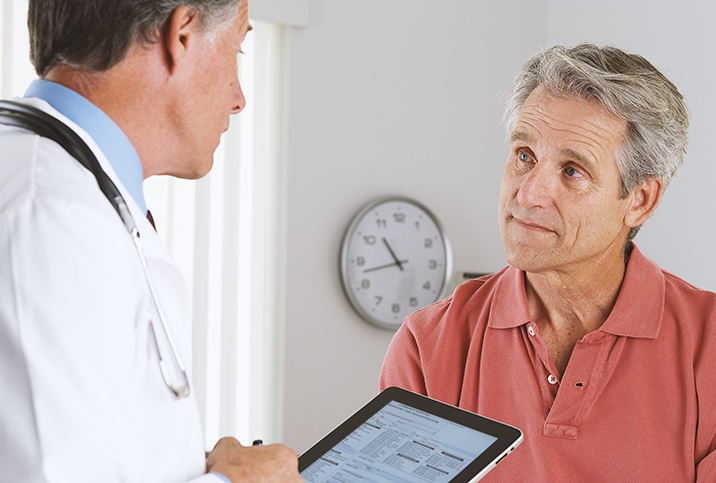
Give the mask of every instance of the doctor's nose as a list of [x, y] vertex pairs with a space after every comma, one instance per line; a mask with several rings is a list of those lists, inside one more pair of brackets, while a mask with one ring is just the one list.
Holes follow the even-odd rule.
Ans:
[[246, 100], [241, 87], [240, 82], [237, 77], [235, 86], [235, 90], [234, 95], [232, 102], [231, 114], [237, 114], [245, 108], [246, 104]]

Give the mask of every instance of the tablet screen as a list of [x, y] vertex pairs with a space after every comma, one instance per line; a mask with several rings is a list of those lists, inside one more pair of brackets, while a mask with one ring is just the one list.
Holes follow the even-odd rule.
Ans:
[[[417, 400], [423, 403], [423, 399], [431, 403], [430, 412], [417, 408], [414, 400], [410, 404], [391, 398], [376, 410], [360, 412], [334, 431], [341, 439], [322, 448], [319, 455], [313, 454], [308, 465], [302, 464], [303, 454], [299, 460], [301, 475], [307, 483], [323, 483], [368, 481], [378, 483], [449, 483], [460, 475], [459, 481], [469, 481], [484, 469], [483, 476], [502, 454], [491, 447], [498, 441], [500, 429], [495, 433], [495, 426], [501, 424], [420, 396]], [[486, 432], [476, 429], [474, 420], [487, 421], [489, 426]], [[436, 414], [434, 406], [460, 416]], [[479, 459], [482, 466], [473, 466], [471, 473], [460, 474]], [[511, 449], [522, 439], [520, 434], [513, 436]], [[356, 418], [360, 420], [351, 425], [351, 420]], [[464, 418], [465, 424], [454, 420]], [[481, 460], [480, 455], [491, 453]], [[411, 398], [415, 399], [417, 395], [410, 393]], [[518, 433], [516, 429], [505, 426]]]

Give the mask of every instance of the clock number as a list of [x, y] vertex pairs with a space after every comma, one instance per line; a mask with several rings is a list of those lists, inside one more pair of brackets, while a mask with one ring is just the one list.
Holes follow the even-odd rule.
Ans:
[[376, 237], [371, 235], [372, 236], [365, 236], [363, 237], [364, 241], [367, 245], [374, 245], [376, 242]]
[[418, 298], [416, 297], [411, 297], [409, 301], [409, 305], [412, 307], [416, 307], [418, 304]]
[[432, 270], [433, 270], [437, 269], [438, 265], [437, 261], [433, 259], [432, 259], [428, 261], [428, 268]]
[[431, 238], [426, 238], [424, 244], [425, 248], [432, 248], [433, 244], [433, 239]]
[[418, 221], [415, 222], [416, 230], [420, 230], [420, 222]]
[[423, 284], [422, 288], [426, 290], [430, 290], [431, 288], [430, 282], [428, 281]]
[[383, 297], [379, 296], [375, 296], [376, 301], [375, 305], [378, 306], [381, 302]]
[[356, 265], [360, 267], [365, 265], [365, 258], [361, 256], [358, 256], [356, 260]]
[[387, 220], [385, 219], [378, 219], [376, 220], [378, 228], [386, 228], [387, 226]]
[[406, 218], [406, 217], [405, 213], [394, 213], [394, 215], [393, 216], [395, 221], [399, 223], [404, 223]]
[[397, 314], [398, 313], [400, 312], [400, 306], [398, 303], [394, 303], [391, 308], [392, 312]]
[[361, 282], [361, 288], [366, 289], [368, 289], [370, 286], [370, 281], [367, 279], [363, 279]]

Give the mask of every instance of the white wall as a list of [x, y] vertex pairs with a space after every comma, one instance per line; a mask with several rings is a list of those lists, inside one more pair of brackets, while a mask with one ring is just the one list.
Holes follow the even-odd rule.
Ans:
[[356, 1], [316, 0], [310, 2], [310, 17], [306, 28], [289, 28], [286, 33], [286, 144], [287, 186], [284, 427], [283, 440], [300, 453], [378, 392], [378, 373], [392, 333], [366, 325], [352, 309], [342, 291], [338, 265], [341, 237], [353, 214], [367, 201], [382, 195], [406, 195], [425, 203], [441, 219], [453, 247], [455, 269], [493, 271], [504, 265], [496, 212], [499, 182], [506, 155], [505, 138], [500, 122], [504, 95], [518, 66], [546, 37], [546, 2], [526, 1], [477, 2], [464, 0]]

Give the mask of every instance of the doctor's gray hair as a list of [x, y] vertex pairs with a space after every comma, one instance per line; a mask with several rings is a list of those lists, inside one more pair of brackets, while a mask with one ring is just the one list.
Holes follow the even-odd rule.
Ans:
[[687, 145], [689, 114], [683, 98], [673, 83], [644, 58], [610, 46], [602, 47], [585, 43], [572, 48], [554, 46], [536, 54], [523, 65], [508, 96], [504, 120], [509, 137], [514, 130], [520, 111], [530, 93], [541, 85], [549, 95], [560, 98], [575, 96], [598, 102], [612, 115], [627, 122], [627, 137], [616, 156], [621, 178], [620, 196], [625, 199], [637, 185], [650, 178], [661, 178], [666, 189], [682, 164]]
[[237, 16], [240, 0], [29, 0], [28, 23], [30, 35], [30, 57], [38, 75], [43, 76], [53, 67], [63, 64], [92, 71], [105, 71], [117, 64], [125, 57], [133, 42], [137, 41], [145, 46], [158, 41], [177, 7], [188, 6], [196, 10], [205, 33], [222, 31]]

